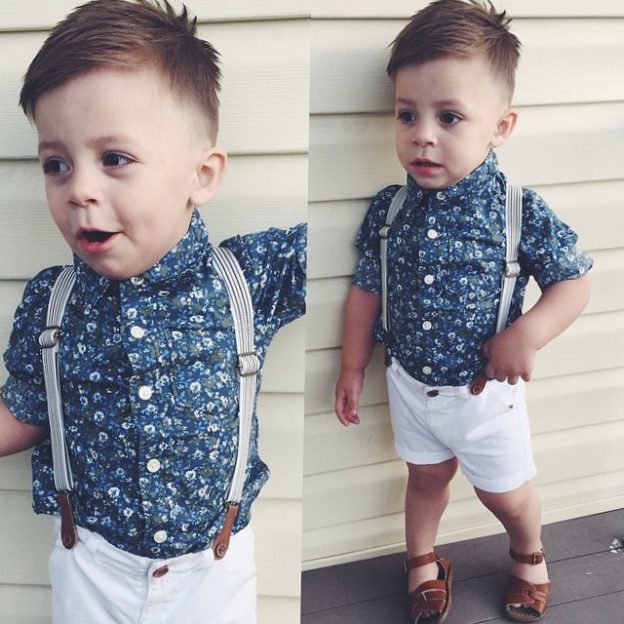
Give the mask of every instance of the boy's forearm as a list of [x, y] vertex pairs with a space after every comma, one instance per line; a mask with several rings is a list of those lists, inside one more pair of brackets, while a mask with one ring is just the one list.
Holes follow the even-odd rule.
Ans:
[[46, 428], [27, 424], [16, 419], [6, 405], [0, 396], [0, 457], [13, 454], [27, 449], [33, 446], [43, 438], [46, 433]]
[[373, 329], [381, 309], [381, 297], [377, 294], [367, 292], [353, 285], [347, 299], [344, 316], [343, 333], [342, 360], [341, 365], [343, 370], [363, 371], [370, 361], [374, 347]]
[[567, 280], [554, 284], [544, 291], [537, 303], [514, 323], [515, 329], [524, 332], [532, 347], [536, 349], [540, 349], [568, 328], [581, 313], [588, 303], [591, 287], [590, 277], [586, 275], [577, 279]]

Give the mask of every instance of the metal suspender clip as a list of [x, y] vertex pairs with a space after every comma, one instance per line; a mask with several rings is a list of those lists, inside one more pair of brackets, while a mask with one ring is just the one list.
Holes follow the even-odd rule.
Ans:
[[521, 269], [519, 262], [515, 261], [507, 261], [505, 268], [505, 276], [509, 278], [515, 278], [520, 275]]
[[257, 374], [260, 369], [260, 360], [256, 351], [249, 352], [238, 354], [238, 364], [239, 374], [243, 377], [251, 376]]
[[44, 329], [41, 333], [38, 340], [39, 344], [41, 348], [52, 348], [58, 344], [60, 333], [60, 326], [49, 326]]
[[389, 237], [390, 229], [391, 231], [391, 227], [389, 224], [385, 224], [379, 231], [379, 235], [381, 238], [386, 239]]

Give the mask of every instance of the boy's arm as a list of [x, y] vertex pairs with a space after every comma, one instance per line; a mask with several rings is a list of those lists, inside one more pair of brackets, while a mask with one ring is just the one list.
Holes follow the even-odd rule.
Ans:
[[360, 422], [358, 414], [359, 400], [363, 387], [364, 371], [371, 358], [374, 346], [373, 328], [381, 310], [381, 299], [380, 295], [362, 290], [356, 286], [352, 286], [347, 299], [344, 317], [341, 370], [335, 391], [335, 409], [337, 417], [343, 425], [356, 424]]
[[46, 435], [47, 431], [46, 427], [32, 425], [22, 422], [15, 418], [0, 396], [0, 457], [16, 453], [27, 449], [33, 446], [37, 443]]
[[515, 384], [519, 378], [530, 381], [536, 352], [569, 327], [580, 314], [588, 302], [591, 285], [589, 275], [580, 278], [567, 280], [556, 283], [544, 290], [538, 302], [527, 312], [506, 329], [484, 343], [483, 350], [489, 361], [485, 368], [485, 375], [490, 378]]

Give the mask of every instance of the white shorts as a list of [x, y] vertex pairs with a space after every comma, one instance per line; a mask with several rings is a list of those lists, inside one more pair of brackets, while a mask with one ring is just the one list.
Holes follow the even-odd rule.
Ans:
[[[58, 537], [50, 559], [49, 568], [52, 587], [53, 624], [256, 624], [256, 573], [254, 551], [254, 534], [249, 526], [231, 537], [228, 551], [222, 560], [215, 560], [211, 549], [166, 560], [155, 560], [127, 553], [111, 545], [99, 535], [78, 527], [79, 540], [73, 550], [64, 549]], [[60, 522], [56, 521], [57, 536]]]
[[481, 395], [473, 396], [467, 386], [428, 386], [411, 377], [394, 358], [386, 373], [391, 416], [397, 454], [405, 461], [416, 465], [440, 463], [456, 457], [465, 476], [474, 486], [486, 492], [499, 493], [511, 491], [534, 477], [536, 473], [530, 442], [530, 431], [523, 382], [513, 385], [490, 380]]

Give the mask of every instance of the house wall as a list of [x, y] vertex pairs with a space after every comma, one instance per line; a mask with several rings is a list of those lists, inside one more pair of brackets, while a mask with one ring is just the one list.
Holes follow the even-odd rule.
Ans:
[[[539, 353], [535, 376], [527, 389], [538, 475], [536, 482], [543, 501], [545, 523], [621, 507], [624, 503], [624, 425], [621, 408], [624, 397], [624, 213], [623, 209], [624, 114], [624, 8], [618, 0], [549, 1], [501, 0], [523, 45], [515, 101], [521, 115], [513, 138], [498, 152], [502, 168], [517, 183], [535, 188], [580, 235], [580, 244], [594, 259], [592, 300], [580, 319], [564, 334]], [[403, 550], [403, 498], [406, 470], [394, 453], [379, 351], [367, 372], [359, 427], [341, 428], [333, 413], [333, 389], [339, 368], [342, 308], [356, 260], [353, 239], [372, 197], [380, 188], [406, 179], [393, 153], [392, 88], [385, 74], [387, 47], [412, 13], [428, 3], [422, 0], [344, 0], [312, 0], [312, 26], [309, 219], [310, 225], [304, 466], [304, 568], [311, 568]], [[468, 483], [458, 475], [440, 533], [441, 543], [497, 532], [502, 528], [477, 501]], [[528, 306], [538, 298], [535, 286], [528, 292]]]
[[[284, 227], [304, 220], [307, 206], [309, 73], [309, 9], [307, 0], [187, 0], [190, 10], [199, 17], [199, 34], [213, 43], [221, 54], [223, 70], [220, 145], [230, 153], [229, 168], [224, 186], [217, 199], [201, 209], [214, 242], [235, 233], [254, 231], [273, 225]], [[78, 3], [73, 0], [33, 0], [27, 3], [7, 2], [0, 4], [0, 345], [7, 345], [13, 314], [27, 280], [45, 266], [69, 262], [71, 257], [47, 213], [40, 168], [36, 160], [36, 135], [16, 105], [22, 76], [46, 35], [46, 31]], [[285, 328], [276, 339], [267, 360], [259, 406], [262, 456], [272, 469], [272, 475], [255, 506], [251, 517], [257, 540], [259, 623], [291, 623], [299, 621], [299, 580], [301, 540], [304, 325], [302, 319]], [[0, 624], [46, 624], [50, 622], [47, 558], [53, 538], [50, 520], [31, 513], [29, 451], [0, 461]], [[0, 384], [7, 375], [0, 367]]]

